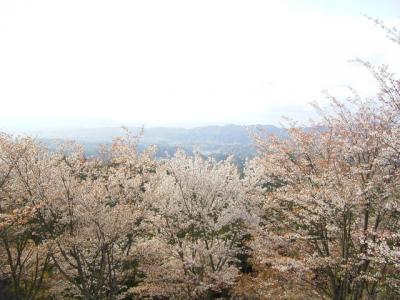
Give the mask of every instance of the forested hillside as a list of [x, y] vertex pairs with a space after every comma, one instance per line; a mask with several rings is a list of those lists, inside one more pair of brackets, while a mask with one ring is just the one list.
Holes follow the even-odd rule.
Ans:
[[179, 128], [157, 127], [144, 128], [136, 127], [78, 128], [66, 128], [44, 129], [31, 131], [30, 135], [35, 137], [47, 147], [51, 150], [56, 150], [59, 144], [68, 141], [75, 141], [82, 145], [85, 155], [92, 157], [97, 156], [101, 145], [110, 145], [114, 137], [122, 135], [127, 128], [132, 134], [140, 137], [138, 146], [138, 150], [142, 151], [147, 148], [152, 146], [156, 146], [155, 153], [155, 158], [159, 159], [173, 156], [177, 149], [181, 149], [190, 154], [197, 152], [205, 156], [209, 156], [219, 160], [227, 158], [229, 156], [233, 156], [237, 165], [242, 168], [247, 158], [253, 157], [256, 153], [254, 145], [254, 140], [255, 136], [260, 135], [267, 136], [273, 134], [282, 137], [287, 135], [286, 129], [270, 125], [253, 125], [249, 126], [229, 125], [223, 126], [209, 126], [190, 128]]
[[113, 127], [81, 128], [78, 127], [28, 130], [13, 130], [19, 134], [28, 134], [35, 137], [53, 149], [61, 141], [75, 141], [84, 146], [86, 155], [97, 155], [100, 144], [111, 144], [113, 138], [124, 134], [124, 128], [127, 128], [132, 134], [140, 136], [139, 146], [141, 149], [153, 145], [157, 145], [157, 157], [164, 157], [166, 153], [173, 155], [177, 148], [184, 149], [189, 152], [198, 151], [206, 155], [215, 155], [219, 157], [225, 157], [231, 154], [236, 155], [242, 158], [249, 157], [255, 154], [254, 143], [254, 137], [257, 135], [264, 135], [273, 134], [284, 137], [287, 134], [285, 129], [271, 125], [253, 125], [249, 126], [231, 125], [223, 126], [208, 126], [188, 128], [151, 127], [147, 128], [133, 127]]

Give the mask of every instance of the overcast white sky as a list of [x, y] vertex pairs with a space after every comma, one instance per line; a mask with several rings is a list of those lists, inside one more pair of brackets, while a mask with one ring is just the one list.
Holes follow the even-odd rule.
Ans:
[[399, 49], [385, 38], [386, 34], [361, 15], [365, 14], [393, 23], [400, 14], [400, 1], [394, 0], [357, 1], [335, 0], [318, 1], [286, 0], [255, 1], [249, 0], [154, 1], [48, 0], [0, 0], [0, 116], [2, 120], [14, 119], [22, 123], [31, 118], [44, 125], [47, 120], [56, 118], [61, 120], [108, 119], [123, 123], [137, 123], [146, 125], [183, 125], [236, 123], [243, 124], [277, 124], [282, 115], [303, 119], [310, 114], [309, 102], [323, 99], [321, 90], [326, 89], [339, 96], [344, 95], [345, 86], [350, 85], [367, 94], [374, 91], [368, 74], [364, 69], [349, 63], [349, 59], [360, 57], [374, 62], [391, 64], [394, 70], [400, 70]]

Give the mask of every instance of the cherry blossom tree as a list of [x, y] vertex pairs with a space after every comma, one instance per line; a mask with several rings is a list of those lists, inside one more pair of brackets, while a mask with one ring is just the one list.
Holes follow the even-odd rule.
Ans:
[[5, 280], [10, 280], [11, 292], [20, 299], [34, 299], [38, 297], [43, 286], [44, 273], [49, 270], [50, 256], [40, 237], [36, 234], [40, 226], [35, 218], [36, 210], [41, 207], [37, 197], [36, 184], [36, 175], [40, 173], [45, 166], [45, 150], [33, 140], [29, 138], [14, 138], [3, 133], [0, 137], [0, 254], [0, 279]]
[[237, 255], [241, 250], [239, 243], [246, 233], [245, 225], [250, 219], [245, 201], [245, 195], [237, 168], [229, 160], [216, 163], [213, 159], [204, 159], [198, 153], [193, 157], [189, 157], [179, 150], [174, 157], [163, 162], [157, 170], [156, 176], [147, 187], [146, 200], [154, 214], [152, 221], [154, 228], [154, 236], [142, 245], [146, 254], [143, 269], [146, 275], [145, 284], [134, 291], [154, 295], [172, 296], [184, 299], [214, 297], [234, 284], [238, 276]]
[[356, 94], [345, 103], [331, 97], [331, 108], [326, 111], [319, 109], [323, 121], [313, 125], [314, 130], [306, 130], [294, 124], [288, 130], [290, 136], [286, 139], [274, 138], [260, 139], [256, 142], [261, 154], [252, 165], [262, 166], [262, 170], [249, 172], [259, 176], [259, 183], [265, 199], [261, 214], [265, 220], [262, 232], [256, 230], [257, 241], [254, 245], [261, 255], [259, 262], [271, 266], [284, 273], [295, 275], [298, 280], [309, 284], [322, 295], [335, 299], [355, 299], [385, 297], [398, 297], [399, 285], [399, 216], [399, 154], [398, 150], [400, 113], [396, 107], [399, 102], [399, 83], [383, 68], [371, 69], [378, 80], [381, 90], [377, 97], [370, 99], [362, 99]]
[[137, 140], [129, 138], [125, 139], [116, 139], [109, 151], [103, 151], [101, 159], [86, 159], [79, 148], [69, 149], [66, 156], [62, 151], [53, 155], [48, 184], [53, 188], [41, 196], [45, 204], [39, 211], [43, 229], [48, 240], [48, 247], [54, 264], [66, 284], [62, 288], [61, 294], [65, 296], [79, 296], [85, 299], [113, 299], [125, 289], [124, 283], [134, 271], [127, 266], [136, 258], [132, 248], [136, 235], [140, 230], [140, 224], [144, 217], [145, 213], [140, 196], [145, 181], [147, 171], [152, 169], [151, 150], [140, 155], [136, 153]]

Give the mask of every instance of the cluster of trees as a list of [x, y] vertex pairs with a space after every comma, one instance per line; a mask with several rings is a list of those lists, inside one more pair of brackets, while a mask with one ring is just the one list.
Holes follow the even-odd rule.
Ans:
[[[247, 162], [242, 173], [230, 159], [218, 161], [196, 154], [189, 156], [180, 150], [171, 158], [155, 161], [152, 147], [142, 152], [137, 151], [138, 138], [131, 135], [116, 139], [111, 146], [102, 148], [96, 158], [86, 158], [82, 148], [74, 144], [63, 145], [56, 151], [50, 151], [31, 138], [0, 134], [0, 294], [3, 299], [305, 299], [400, 299], [400, 82], [384, 67], [375, 67], [365, 64], [376, 78], [380, 91], [376, 97], [364, 99], [355, 94], [344, 103], [332, 97], [329, 110], [318, 109], [322, 118], [310, 129], [305, 130], [292, 123], [285, 137], [256, 138], [258, 155]], [[398, 31], [389, 31], [395, 42], [400, 40]]]
[[251, 216], [241, 178], [235, 165], [229, 161], [218, 162], [195, 155], [191, 157], [179, 151], [173, 158], [158, 162], [153, 159], [154, 148], [137, 154], [137, 138], [128, 135], [124, 138], [116, 139], [110, 148], [104, 148], [96, 159], [85, 159], [82, 149], [76, 145], [66, 145], [56, 152], [50, 152], [30, 138], [15, 138], [3, 134], [0, 138], [0, 195], [1, 199], [0, 232], [1, 248], [0, 269], [4, 295], [18, 299], [125, 299], [150, 297], [159, 298], [198, 298], [228, 295], [240, 273], [239, 255], [243, 253], [243, 245]]

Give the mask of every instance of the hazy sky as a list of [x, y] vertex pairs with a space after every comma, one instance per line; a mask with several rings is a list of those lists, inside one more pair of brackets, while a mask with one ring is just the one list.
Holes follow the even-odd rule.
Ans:
[[394, 25], [400, 14], [400, 1], [336, 0], [315, 1], [287, 0], [240, 1], [230, 0], [172, 1], [166, 0], [116, 1], [86, 0], [33, 0], [29, 1], [0, 0], [0, 116], [3, 120], [13, 118], [21, 122], [28, 119], [46, 120], [50, 118], [103, 119], [152, 125], [247, 123], [276, 124], [283, 115], [305, 119], [310, 114], [309, 101], [324, 100], [320, 90], [326, 89], [339, 96], [345, 95], [345, 87], [351, 85], [367, 95], [374, 91], [369, 74], [363, 69], [347, 61], [357, 56], [377, 63], [388, 63], [396, 70], [400, 70], [399, 49], [385, 38], [385, 33], [361, 15], [376, 17]]

